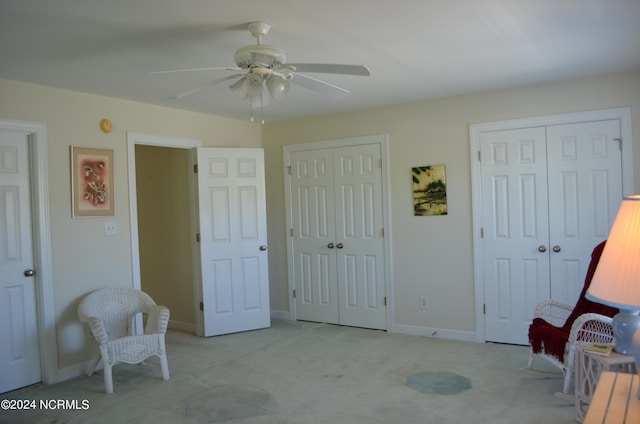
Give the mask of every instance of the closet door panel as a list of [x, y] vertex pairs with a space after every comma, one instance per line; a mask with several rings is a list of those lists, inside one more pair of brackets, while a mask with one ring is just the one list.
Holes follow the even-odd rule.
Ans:
[[334, 149], [336, 204], [336, 230], [337, 276], [338, 282], [340, 323], [346, 325], [382, 329], [386, 328], [385, 282], [382, 201], [382, 173], [380, 145], [374, 144], [338, 148]]
[[293, 210], [292, 217], [294, 245], [293, 258], [294, 264], [297, 318], [301, 320], [317, 321], [337, 324], [339, 320], [338, 311], [338, 291], [336, 283], [336, 261], [335, 248], [328, 246], [335, 245], [335, 218], [333, 164], [333, 153], [329, 148], [311, 151], [291, 152], [291, 191]]
[[622, 199], [622, 160], [620, 146], [620, 125], [618, 120], [601, 121], [551, 126], [547, 127], [547, 142], [549, 190], [551, 292], [550, 297], [569, 304], [575, 304], [583, 286], [593, 247], [606, 238], [610, 229]]
[[545, 129], [541, 128], [488, 132], [481, 135], [481, 159], [483, 206], [483, 230], [485, 298], [485, 334], [487, 340], [526, 345], [528, 329], [536, 304], [549, 296], [548, 220]]

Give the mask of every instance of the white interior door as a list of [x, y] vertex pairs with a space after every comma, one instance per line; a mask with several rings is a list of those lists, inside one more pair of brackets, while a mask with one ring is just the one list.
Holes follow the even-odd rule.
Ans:
[[296, 315], [297, 319], [371, 328], [386, 329], [386, 288], [384, 248], [381, 149], [379, 143], [354, 146], [293, 151], [288, 158], [291, 167], [290, 182], [292, 236]]
[[551, 298], [573, 305], [581, 292], [593, 248], [607, 237], [616, 215], [622, 198], [622, 185], [620, 131], [619, 119], [603, 121], [551, 126], [547, 127], [547, 150], [549, 181], [549, 214], [550, 218], [549, 241], [551, 276]]
[[291, 171], [292, 234], [294, 250], [293, 254], [295, 281], [295, 298], [297, 319], [337, 324], [339, 320], [338, 309], [338, 296], [335, 247], [336, 243], [335, 221], [333, 149], [319, 149], [315, 150], [292, 152], [290, 157]]
[[262, 149], [197, 148], [200, 251], [200, 261], [202, 285], [202, 305], [205, 337], [270, 327], [270, 316], [266, 223], [266, 212], [264, 174], [264, 154]]
[[606, 238], [622, 198], [622, 165], [620, 145], [620, 124], [618, 120], [610, 120], [533, 128], [486, 132], [480, 135], [483, 206], [483, 241], [485, 300], [485, 340], [518, 344], [528, 344], [527, 334], [535, 307], [539, 301], [550, 298], [574, 305], [583, 285], [593, 247]]
[[27, 135], [0, 131], [0, 341], [0, 368], [2, 376], [0, 380], [0, 393], [37, 383], [41, 380], [35, 286], [35, 278], [24, 271], [33, 269], [31, 205], [28, 140]]
[[483, 222], [485, 301], [486, 340], [526, 344], [528, 329], [533, 311], [538, 302], [549, 297], [550, 289], [548, 245], [548, 210], [545, 127], [491, 132], [481, 134], [480, 143], [483, 200], [482, 205]]
[[380, 146], [375, 144], [337, 148], [334, 151], [334, 166], [335, 186], [337, 274], [340, 324], [361, 327], [384, 329], [386, 325], [386, 320], [382, 199], [382, 172]]

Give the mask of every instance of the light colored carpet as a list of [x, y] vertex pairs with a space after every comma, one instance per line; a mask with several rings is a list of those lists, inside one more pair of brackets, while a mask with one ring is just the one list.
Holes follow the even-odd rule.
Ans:
[[59, 410], [0, 411], [0, 423], [154, 423], [304, 424], [491, 423], [503, 424], [574, 423], [574, 402], [557, 398], [553, 394], [562, 387], [561, 377], [543, 378], [521, 373], [519, 369], [527, 364], [528, 347], [460, 342], [314, 323], [273, 320], [272, 328], [211, 338], [200, 338], [180, 332], [167, 333], [167, 349], [171, 379], [163, 382], [158, 360], [154, 358], [141, 365], [122, 364], [113, 368], [114, 393], [106, 396], [101, 372], [90, 377], [84, 376], [52, 386], [39, 385], [0, 395], [0, 399], [55, 400], [87, 400], [89, 408], [85, 410]]

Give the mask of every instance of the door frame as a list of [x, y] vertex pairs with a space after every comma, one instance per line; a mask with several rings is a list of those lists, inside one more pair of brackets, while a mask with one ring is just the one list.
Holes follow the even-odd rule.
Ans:
[[538, 116], [526, 118], [505, 120], [473, 124], [469, 125], [472, 199], [472, 228], [474, 268], [475, 321], [476, 342], [485, 342], [485, 316], [483, 312], [485, 283], [483, 279], [484, 269], [482, 243], [482, 210], [481, 169], [479, 157], [480, 145], [480, 134], [486, 132], [578, 123], [616, 119], [620, 120], [622, 149], [622, 190], [623, 196], [634, 194], [632, 141], [631, 108], [625, 107], [563, 114]]
[[292, 208], [290, 191], [291, 185], [290, 174], [286, 171], [290, 165], [290, 156], [291, 152], [354, 146], [366, 144], [378, 144], [381, 150], [382, 170], [382, 192], [384, 241], [385, 278], [386, 282], [385, 295], [387, 300], [386, 331], [391, 332], [394, 326], [395, 321], [393, 267], [392, 256], [392, 235], [390, 198], [388, 134], [366, 136], [293, 144], [283, 146], [284, 166], [285, 209], [286, 215], [286, 233], [288, 286], [289, 320], [297, 320], [296, 306], [293, 294], [295, 287], [295, 274], [293, 268], [294, 261], [293, 254], [293, 240], [291, 236], [292, 222], [291, 212]]
[[39, 345], [40, 349], [39, 356], [41, 367], [41, 380], [46, 384], [54, 384], [69, 377], [60, 373], [58, 369], [58, 356], [54, 297], [50, 221], [48, 176], [47, 129], [46, 124], [37, 122], [10, 120], [0, 120], [0, 131], [15, 132], [28, 135], [29, 151], [30, 183], [32, 213], [33, 245], [36, 291], [36, 305]]
[[[144, 134], [140, 133], [127, 132], [127, 141], [128, 176], [129, 188], [129, 209], [131, 240], [133, 288], [141, 290], [140, 253], [139, 248], [138, 218], [135, 149], [135, 145], [142, 145], [177, 148], [189, 150], [190, 163], [194, 164], [194, 157], [193, 148], [202, 147], [202, 140]], [[192, 252], [194, 276], [200, 275], [197, 270], [196, 234], [197, 230], [196, 219], [197, 211], [195, 207], [195, 178], [191, 177], [189, 181], [189, 201], [192, 206], [190, 219], [191, 223]], [[194, 278], [193, 282], [194, 288], [194, 312], [195, 334], [199, 336], [203, 334], [203, 319], [199, 307], [202, 289], [198, 278]], [[139, 333], [142, 328], [142, 317], [138, 316], [136, 320], [136, 328]]]

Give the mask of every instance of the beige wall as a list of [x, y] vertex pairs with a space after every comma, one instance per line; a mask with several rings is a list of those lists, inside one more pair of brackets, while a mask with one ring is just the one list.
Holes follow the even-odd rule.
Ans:
[[[77, 304], [86, 293], [103, 286], [132, 286], [132, 277], [126, 133], [133, 132], [202, 140], [205, 146], [243, 147], [265, 147], [271, 307], [277, 311], [288, 311], [286, 263], [282, 146], [287, 144], [374, 134], [389, 134], [393, 264], [395, 287], [395, 324], [470, 332], [475, 331], [471, 233], [471, 195], [469, 155], [469, 124], [503, 119], [632, 106], [633, 134], [640, 134], [640, 72], [589, 79], [448, 98], [350, 113], [266, 124], [262, 127], [247, 122], [4, 80], [0, 80], [0, 119], [33, 121], [47, 124], [53, 278], [58, 360], [58, 369], [78, 370], [95, 352], [76, 316]], [[120, 231], [116, 237], [104, 237], [104, 218], [71, 219], [69, 145], [115, 149], [115, 216]], [[413, 217], [412, 211], [410, 167], [425, 164], [446, 164], [449, 214], [441, 217]], [[98, 122], [105, 117], [114, 121], [114, 131], [107, 135], [99, 131]], [[425, 295], [430, 299], [430, 309], [420, 311], [416, 298]], [[634, 144], [634, 162], [640, 164], [640, 147], [637, 140]], [[640, 171], [635, 171], [636, 192], [640, 187]]]
[[[248, 122], [154, 106], [128, 101], [9, 81], [0, 79], [0, 119], [32, 121], [46, 124], [48, 139], [48, 162], [54, 299], [59, 370], [70, 368], [64, 375], [73, 374], [84, 362], [92, 357], [96, 347], [88, 339], [84, 330], [77, 318], [77, 306], [82, 297], [94, 289], [106, 286], [133, 286], [131, 253], [126, 132], [132, 132], [202, 140], [204, 146], [245, 147], [260, 147], [260, 126]], [[115, 149], [115, 217], [71, 219], [71, 214], [69, 145]], [[119, 232], [117, 236], [104, 237], [104, 223], [108, 219], [117, 221]], [[113, 133], [105, 134], [99, 130], [98, 123], [103, 117], [113, 120]]]
[[[282, 146], [288, 144], [375, 134], [389, 134], [393, 265], [393, 276], [395, 284], [395, 323], [399, 326], [411, 326], [467, 332], [475, 332], [474, 305], [469, 124], [544, 115], [631, 106], [632, 110], [633, 132], [636, 136], [634, 147], [634, 163], [640, 163], [640, 72], [461, 96], [348, 113], [266, 124], [262, 132], [262, 142], [265, 152], [267, 173], [271, 300], [272, 309], [288, 311], [286, 263], [281, 259], [286, 257]], [[411, 167], [426, 164], [446, 164], [449, 213], [446, 217], [416, 217], [412, 216]], [[418, 296], [428, 296], [430, 305], [426, 310], [419, 309]], [[635, 170], [635, 190], [640, 189], [640, 170]]]

